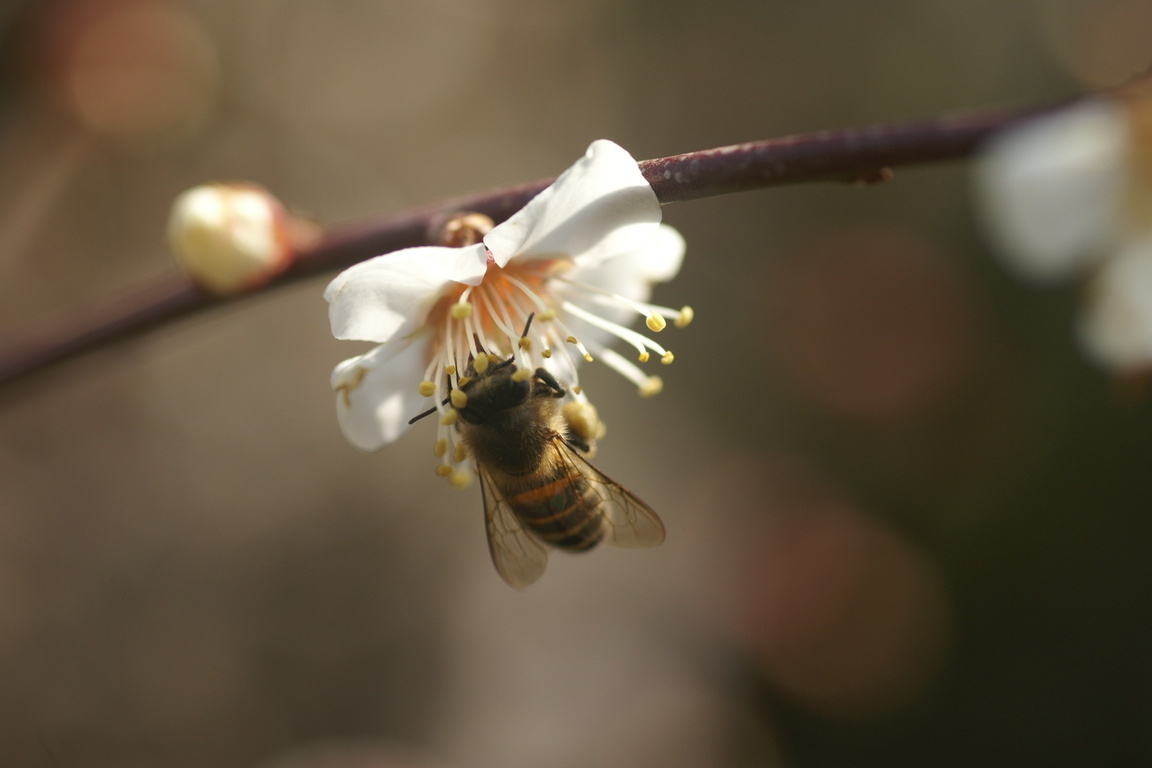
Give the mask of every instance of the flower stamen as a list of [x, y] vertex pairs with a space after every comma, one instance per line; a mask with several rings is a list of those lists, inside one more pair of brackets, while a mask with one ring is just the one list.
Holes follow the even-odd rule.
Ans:
[[590, 312], [570, 302], [565, 302], [562, 306], [565, 311], [584, 320], [589, 323], [616, 336], [622, 340], [630, 344], [643, 356], [647, 347], [659, 354], [663, 355], [668, 352], [660, 345], [639, 333]]
[[[490, 319], [497, 328], [509, 342], [519, 336], [519, 329], [515, 328], [511, 317], [508, 311], [511, 304], [498, 294], [498, 288], [494, 285], [481, 284], [484, 289], [482, 294], [483, 304], [482, 312], [486, 318]], [[505, 346], [497, 344], [492, 344], [487, 348], [489, 352], [503, 353]]]
[[652, 375], [639, 387], [639, 395], [646, 398], [655, 396], [661, 392], [663, 387], [663, 380], [658, 376]]
[[558, 274], [554, 279], [587, 294], [590, 301], [602, 305], [628, 308], [645, 317], [647, 326], [654, 332], [660, 332], [666, 325], [666, 318], [671, 317], [678, 328], [686, 327], [694, 317], [694, 312], [691, 307], [685, 306], [678, 310], [668, 307], [634, 300], [609, 290]]
[[[555, 312], [532, 290], [525, 284], [514, 276], [506, 274], [505, 279], [509, 284], [519, 289], [535, 306], [537, 313], [541, 314], [541, 319], [551, 319], [555, 317]], [[551, 316], [546, 318], [542, 315], [551, 312]]]
[[580, 353], [585, 361], [591, 362], [593, 358], [584, 344], [573, 335], [569, 335], [565, 340], [569, 344], [574, 345]]
[[600, 358], [604, 363], [636, 385], [641, 396], [648, 397], [659, 393], [662, 389], [662, 381], [659, 376], [648, 376], [634, 364], [613, 350], [606, 348], [599, 351]]
[[474, 358], [479, 352], [476, 341], [476, 327], [471, 312], [463, 321], [462, 335], [463, 349], [469, 358]]

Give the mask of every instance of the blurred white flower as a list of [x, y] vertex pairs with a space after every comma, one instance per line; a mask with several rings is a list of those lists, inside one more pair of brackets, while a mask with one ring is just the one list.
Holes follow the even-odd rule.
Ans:
[[1101, 267], [1088, 284], [1088, 301], [1079, 323], [1080, 338], [1091, 355], [1105, 366], [1122, 371], [1141, 371], [1152, 365], [1152, 230], [1141, 239], [1135, 239], [1119, 248]]
[[[440, 475], [459, 479], [466, 456], [453, 428], [454, 410], [443, 402], [459, 387], [470, 362], [492, 354], [502, 359], [514, 354], [519, 370], [547, 369], [566, 385], [575, 403], [588, 403], [577, 374], [579, 362], [600, 359], [635, 383], [643, 394], [656, 394], [661, 381], [607, 346], [620, 339], [634, 347], [642, 364], [653, 355], [670, 364], [673, 354], [649, 337], [624, 326], [631, 317], [644, 316], [651, 331], [661, 331], [669, 318], [681, 327], [692, 319], [689, 307], [680, 310], [648, 304], [652, 284], [673, 278], [680, 268], [685, 242], [675, 230], [662, 223], [659, 202], [631, 156], [617, 145], [601, 139], [551, 185], [506, 222], [492, 229], [477, 244], [460, 247], [417, 247], [386, 254], [351, 267], [332, 281], [325, 291], [333, 334], [338, 338], [379, 342], [378, 348], [338, 364], [332, 375], [341, 427], [352, 445], [372, 451], [406, 433], [411, 418], [435, 405], [440, 419], [436, 453], [441, 458]], [[520, 339], [530, 315], [535, 315], [526, 340]]]
[[1152, 105], [1145, 99], [1098, 99], [1091, 99], [1031, 121], [997, 136], [985, 149], [976, 168], [978, 200], [984, 222], [1008, 265], [1026, 278], [1043, 283], [1083, 276], [1089, 280], [1088, 302], [1080, 318], [1079, 337], [1090, 357], [1111, 370], [1131, 371], [1152, 366], [1152, 155]]

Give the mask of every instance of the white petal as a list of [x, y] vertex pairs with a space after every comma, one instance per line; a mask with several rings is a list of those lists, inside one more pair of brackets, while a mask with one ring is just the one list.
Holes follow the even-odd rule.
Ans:
[[355, 447], [368, 451], [376, 450], [398, 438], [410, 428], [409, 419], [428, 408], [430, 400], [418, 394], [417, 387], [423, 375], [425, 344], [422, 339], [413, 341], [398, 341], [380, 346], [364, 355], [343, 361], [334, 369], [331, 380], [336, 396], [338, 420], [345, 436]]
[[1131, 244], [1106, 262], [1089, 286], [1090, 294], [1079, 324], [1080, 339], [1089, 355], [1105, 368], [1122, 371], [1146, 368], [1152, 364], [1152, 235]]
[[669, 281], [677, 275], [681, 267], [686, 247], [685, 240], [676, 229], [667, 225], [660, 225], [653, 230], [646, 243], [641, 247], [621, 253], [610, 259], [587, 266], [585, 261], [577, 260], [577, 267], [569, 274], [574, 278], [615, 292], [630, 298], [643, 301], [647, 299], [652, 284]]
[[993, 237], [998, 240], [1008, 262], [1025, 277], [1046, 282], [1065, 277], [1088, 262], [1112, 241], [1121, 223], [1121, 201], [1129, 136], [1124, 110], [1116, 104], [1097, 99], [1032, 121], [993, 139], [977, 166], [976, 184], [982, 214]]
[[640, 172], [635, 161], [624, 149], [607, 140], [598, 140], [589, 147], [585, 156], [567, 170], [550, 186], [504, 223], [495, 228], [483, 239], [498, 265], [503, 266], [513, 257], [522, 258], [568, 256], [595, 262], [639, 247], [648, 239], [661, 218], [659, 202]]
[[481, 281], [486, 269], [487, 255], [482, 243], [464, 248], [453, 248], [429, 246], [406, 249], [383, 255], [357, 264], [338, 275], [326, 288], [324, 296], [329, 303], [329, 316], [333, 334], [337, 339], [385, 342], [404, 337], [420, 326], [434, 303], [453, 282], [474, 285]]

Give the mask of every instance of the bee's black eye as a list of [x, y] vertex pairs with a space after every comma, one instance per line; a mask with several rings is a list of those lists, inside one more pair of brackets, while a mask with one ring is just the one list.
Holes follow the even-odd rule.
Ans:
[[485, 380], [483, 386], [474, 386], [467, 389], [468, 398], [466, 406], [457, 409], [461, 419], [470, 424], [482, 424], [503, 411], [520, 406], [527, 400], [531, 391], [531, 383], [528, 379], [516, 380], [510, 375], [501, 375]]
[[493, 388], [491, 400], [492, 411], [503, 410], [521, 405], [528, 397], [531, 390], [531, 382], [526, 379], [518, 381], [509, 376], [505, 378], [499, 385]]

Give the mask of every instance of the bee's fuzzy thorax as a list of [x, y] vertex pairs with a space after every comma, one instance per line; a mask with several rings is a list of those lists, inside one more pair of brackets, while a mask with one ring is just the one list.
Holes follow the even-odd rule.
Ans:
[[[510, 476], [524, 475], [537, 470], [545, 453], [544, 449], [550, 439], [557, 433], [564, 435], [566, 431], [559, 401], [552, 396], [538, 394], [529, 389], [526, 398], [506, 407], [486, 411], [482, 423], [470, 423], [468, 418], [461, 418], [458, 422], [461, 440], [476, 461], [491, 466], [500, 468]], [[482, 409], [506, 396], [508, 389], [517, 386], [510, 375], [515, 371], [506, 369], [487, 375], [480, 375], [468, 389], [468, 409]]]

